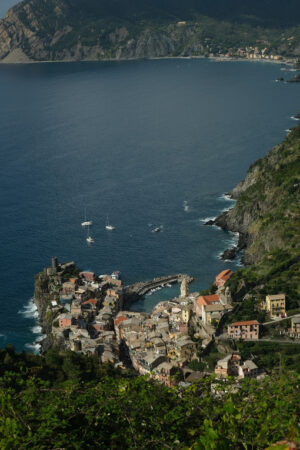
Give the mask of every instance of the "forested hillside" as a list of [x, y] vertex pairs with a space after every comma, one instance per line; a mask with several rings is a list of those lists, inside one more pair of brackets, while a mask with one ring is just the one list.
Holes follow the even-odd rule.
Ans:
[[231, 380], [223, 383], [210, 378], [203, 379], [187, 388], [168, 388], [129, 372], [122, 373], [108, 366], [100, 366], [94, 358], [81, 356], [71, 352], [60, 355], [54, 348], [44, 357], [15, 353], [12, 348], [0, 351], [0, 448], [5, 450], [18, 449], [120, 449], [144, 448], [149, 449], [185, 449], [192, 448], [196, 450], [231, 449], [265, 449], [272, 443], [285, 439], [296, 441], [299, 436], [299, 377], [291, 372], [275, 373], [260, 383], [245, 380], [239, 387]]
[[206, 0], [155, 0], [151, 2], [140, 0], [25, 0], [12, 8], [0, 22], [0, 59], [7, 62], [58, 60], [68, 61], [77, 60], [123, 59], [183, 56], [218, 56], [228, 54], [235, 57], [258, 57], [271, 58], [277, 56], [297, 58], [300, 54], [300, 11], [298, 0], [289, 0], [285, 2], [264, 0], [260, 1], [218, 0], [214, 2]]

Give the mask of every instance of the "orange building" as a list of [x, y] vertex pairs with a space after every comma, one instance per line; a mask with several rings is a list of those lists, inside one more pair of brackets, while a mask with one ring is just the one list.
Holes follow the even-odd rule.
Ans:
[[224, 270], [216, 276], [216, 279], [215, 284], [219, 287], [223, 287], [224, 285], [229, 279], [233, 274], [233, 272], [229, 269], [225, 269], [227, 270]]

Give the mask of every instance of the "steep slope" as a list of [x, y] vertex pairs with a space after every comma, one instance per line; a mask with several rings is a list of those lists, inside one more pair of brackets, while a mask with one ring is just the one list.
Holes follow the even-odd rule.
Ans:
[[7, 62], [29, 60], [41, 61], [50, 60], [84, 60], [144, 58], [171, 56], [204, 56], [238, 51], [240, 47], [244, 49], [251, 47], [260, 51], [267, 47], [267, 53], [288, 56], [300, 56], [300, 9], [296, 0], [289, 0], [284, 3], [274, 0], [270, 4], [269, 0], [257, 1], [219, 0], [212, 2], [205, 0], [164, 0], [154, 0], [150, 2], [143, 0], [25, 0], [10, 10], [0, 22], [0, 61], [9, 58]]
[[289, 295], [290, 307], [296, 307], [300, 305], [300, 149], [300, 124], [291, 131], [283, 142], [271, 150], [266, 157], [257, 161], [251, 166], [245, 179], [233, 190], [232, 195], [237, 201], [233, 209], [223, 214], [216, 220], [216, 224], [225, 229], [239, 232], [243, 235], [239, 243], [246, 247], [243, 259], [246, 264], [252, 264], [249, 268], [241, 270], [231, 282], [235, 290], [243, 278], [243, 286], [248, 285], [258, 289], [263, 293], [267, 291], [273, 293], [284, 291]]

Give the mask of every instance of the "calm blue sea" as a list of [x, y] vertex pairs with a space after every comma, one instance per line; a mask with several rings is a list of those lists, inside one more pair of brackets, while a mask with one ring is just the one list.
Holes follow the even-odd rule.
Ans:
[[[0, 347], [12, 342], [18, 350], [30, 350], [40, 331], [36, 323], [31, 302], [35, 274], [50, 263], [51, 257], [55, 255], [62, 261], [75, 260], [81, 269], [91, 269], [100, 274], [120, 270], [125, 284], [161, 275], [182, 272], [195, 276], [193, 290], [205, 289], [217, 273], [226, 267], [236, 268], [237, 263], [224, 263], [219, 258], [220, 253], [236, 238], [232, 235], [203, 225], [203, 218], [214, 217], [233, 204], [222, 195], [234, 187], [244, 176], [249, 165], [283, 139], [287, 129], [295, 124], [290, 118], [300, 107], [299, 85], [273, 82], [282, 73], [278, 65], [241, 62], [216, 62], [205, 60], [159, 60], [123, 62], [16, 65], [0, 66], [0, 166], [1, 256], [0, 284], [1, 288]], [[137, 310], [151, 310], [155, 302], [177, 293], [176, 288], [160, 291], [135, 305]], [[91, 232], [96, 244], [87, 246], [85, 232], [79, 224], [84, 220], [84, 209], [94, 224]], [[112, 233], [105, 230], [106, 216], [116, 228]], [[152, 228], [163, 224], [163, 233], [151, 233]]]

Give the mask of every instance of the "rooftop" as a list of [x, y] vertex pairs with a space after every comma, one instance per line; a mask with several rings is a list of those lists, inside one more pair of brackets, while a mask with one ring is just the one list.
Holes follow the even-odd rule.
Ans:
[[230, 326], [235, 326], [252, 325], [259, 325], [259, 322], [255, 320], [249, 320], [251, 321], [246, 321], [236, 322], [229, 325]]

